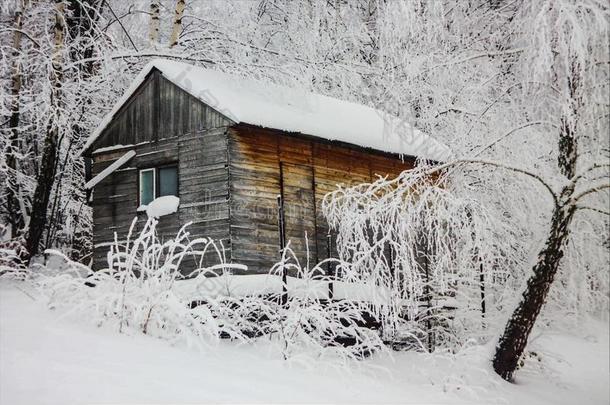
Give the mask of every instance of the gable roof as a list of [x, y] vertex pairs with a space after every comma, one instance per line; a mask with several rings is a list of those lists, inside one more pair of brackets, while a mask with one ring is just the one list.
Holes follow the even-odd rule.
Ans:
[[157, 59], [147, 64], [109, 113], [104, 118], [85, 144], [84, 151], [88, 150], [98, 138], [122, 106], [138, 88], [153, 69], [157, 69], [165, 78], [225, 116], [237, 124], [241, 123], [313, 136], [333, 141], [338, 141], [385, 152], [414, 156], [439, 161], [447, 160], [451, 154], [448, 147], [416, 129], [403, 120], [385, 112], [362, 105], [296, 89], [244, 78], [175, 61], [163, 59]]

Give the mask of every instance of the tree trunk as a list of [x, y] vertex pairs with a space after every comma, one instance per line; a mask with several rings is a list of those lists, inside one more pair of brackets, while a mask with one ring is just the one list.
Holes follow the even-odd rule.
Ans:
[[175, 46], [178, 42], [179, 35], [182, 29], [182, 20], [185, 7], [185, 0], [177, 0], [176, 4], [175, 11], [172, 28], [172, 32], [170, 38], [169, 47], [171, 48]]
[[[47, 126], [40, 168], [37, 179], [37, 183], [32, 204], [32, 211], [26, 245], [30, 259], [38, 253], [41, 238], [47, 222], [47, 210], [56, 170], [56, 166], [59, 132], [59, 126], [55, 119], [51, 117]], [[57, 107], [60, 102], [62, 77], [61, 55], [64, 39], [64, 5], [63, 0], [55, 0], [54, 50], [52, 62], [52, 70], [50, 76], [51, 90], [51, 105]]]
[[158, 0], [151, 0], [150, 7], [150, 14], [151, 16], [149, 24], [149, 41], [151, 45], [155, 45], [158, 41], [160, 20], [160, 6]]
[[21, 47], [21, 31], [23, 24], [23, 16], [25, 5], [23, 2], [21, 8], [16, 11], [15, 16], [15, 30], [13, 36], [13, 64], [11, 78], [11, 102], [9, 122], [10, 136], [6, 160], [8, 169], [7, 176], [7, 187], [6, 208], [7, 222], [11, 227], [10, 239], [16, 239], [19, 229], [24, 228], [26, 213], [21, 211], [18, 197], [19, 181], [17, 175], [18, 170], [17, 163], [18, 160], [16, 156], [20, 150], [19, 139], [19, 131], [20, 113], [19, 98], [22, 80], [21, 73], [21, 67], [19, 59], [19, 55]]
[[[81, 124], [81, 120], [91, 102], [90, 97], [84, 97], [80, 106], [80, 117], [76, 119], [71, 127], [68, 145], [65, 152], [65, 156], [62, 163], [58, 165], [59, 169], [55, 180], [54, 199], [49, 211], [50, 216], [47, 221], [47, 229], [45, 245], [49, 246], [53, 243], [62, 220], [63, 213], [60, 206], [62, 187], [73, 187], [74, 194], [82, 197], [82, 203], [86, 203], [86, 194], [82, 191], [85, 180], [84, 166], [74, 161], [73, 150], [81, 141], [86, 131]], [[66, 16], [66, 30], [68, 34], [68, 40], [91, 38], [95, 36], [95, 26], [100, 15], [98, 11], [102, 5], [102, 0], [72, 0], [68, 3], [68, 12]], [[95, 49], [92, 41], [72, 49], [69, 54], [70, 60], [74, 62], [92, 59], [95, 53]], [[92, 62], [79, 64], [80, 79], [86, 81], [93, 75], [96, 65]], [[70, 182], [64, 182], [63, 178], [69, 171]], [[81, 176], [75, 173], [82, 166]], [[68, 170], [69, 166], [72, 166], [72, 171]]]
[[[528, 281], [526, 289], [518, 306], [513, 313], [497, 346], [493, 361], [494, 370], [503, 378], [508, 381], [512, 380], [514, 372], [525, 349], [529, 335], [544, 303], [551, 285], [557, 272], [570, 231], [569, 227], [572, 221], [576, 208], [570, 201], [576, 187], [575, 183], [571, 181], [576, 172], [578, 143], [577, 132], [579, 113], [582, 106], [582, 93], [578, 61], [576, 57], [572, 56], [570, 64], [570, 71], [565, 79], [567, 84], [567, 92], [564, 97], [570, 108], [563, 112], [560, 119], [558, 146], [558, 167], [559, 171], [569, 183], [562, 191], [555, 205], [552, 216], [550, 232], [544, 248], [538, 255], [538, 260], [533, 269], [533, 275]], [[559, 73], [555, 72], [555, 77], [559, 77]]]
[[569, 227], [575, 211], [575, 207], [557, 207], [554, 211], [551, 223], [551, 229], [544, 248], [538, 255], [538, 261], [533, 269], [533, 276], [528, 280], [527, 287], [518, 306], [513, 313], [498, 344], [493, 361], [494, 370], [505, 380], [510, 381], [527, 344], [527, 340], [536, 320], [545, 301], [563, 255], [563, 250], [569, 235]]

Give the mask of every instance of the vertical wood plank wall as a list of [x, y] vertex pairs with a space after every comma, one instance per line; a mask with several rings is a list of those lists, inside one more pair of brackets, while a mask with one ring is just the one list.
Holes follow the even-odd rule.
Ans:
[[[328, 257], [326, 238], [328, 227], [322, 214], [321, 206], [324, 195], [334, 190], [338, 184], [348, 185], [375, 180], [377, 175], [395, 175], [413, 166], [413, 160], [403, 161], [395, 156], [282, 133], [278, 131], [240, 125], [229, 129], [230, 220], [233, 261], [248, 265], [251, 273], [265, 273], [279, 258], [278, 247], [277, 196], [284, 191], [287, 234], [300, 261], [305, 260], [304, 231], [308, 232], [310, 257], [311, 263]], [[313, 208], [315, 219], [299, 219], [298, 214], [310, 214]], [[284, 179], [280, 180], [280, 163]], [[311, 200], [315, 201], [315, 207], [311, 207]]]

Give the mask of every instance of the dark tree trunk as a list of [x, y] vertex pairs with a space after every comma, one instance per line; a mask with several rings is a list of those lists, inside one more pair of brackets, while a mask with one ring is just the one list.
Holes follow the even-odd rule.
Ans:
[[38, 253], [39, 246], [45, 226], [47, 218], [47, 210], [51, 192], [54, 182], [57, 154], [58, 131], [54, 124], [50, 123], [48, 128], [44, 146], [42, 159], [33, 201], [28, 236], [26, 242], [26, 247], [29, 253], [30, 259]]
[[527, 340], [536, 320], [545, 301], [563, 255], [563, 250], [569, 234], [568, 229], [573, 217], [575, 208], [566, 209], [559, 207], [554, 210], [550, 233], [543, 250], [538, 254], [538, 261], [533, 270], [534, 274], [528, 281], [527, 287], [519, 304], [513, 313], [498, 344], [493, 361], [494, 370], [505, 380], [510, 381], [527, 344]]
[[493, 361], [494, 370], [507, 381], [511, 381], [520, 359], [525, 349], [529, 335], [546, 299], [548, 292], [556, 274], [564, 251], [565, 245], [570, 233], [569, 227], [572, 221], [576, 208], [570, 201], [575, 189], [576, 184], [570, 181], [576, 173], [578, 143], [577, 130], [579, 112], [582, 105], [582, 91], [580, 86], [579, 65], [577, 60], [574, 56], [571, 61], [570, 72], [566, 79], [568, 92], [565, 96], [571, 107], [560, 117], [558, 147], [559, 151], [557, 164], [560, 172], [569, 183], [562, 191], [554, 205], [549, 234], [543, 250], [539, 252], [537, 262], [533, 269], [533, 276], [529, 279], [521, 300], [508, 322], [497, 346]]
[[[47, 221], [47, 211], [56, 171], [59, 130], [58, 123], [52, 117], [47, 126], [42, 157], [32, 204], [32, 211], [26, 243], [30, 261], [38, 252], [40, 243]], [[52, 106], [58, 106], [60, 102], [62, 77], [61, 55], [64, 39], [64, 4], [62, 0], [55, 0], [54, 50], [51, 76], [50, 81], [52, 87], [51, 102]]]
[[[100, 15], [98, 11], [102, 4], [102, 0], [71, 0], [67, 3], [68, 11], [65, 19], [69, 42], [75, 43], [80, 40], [82, 45], [71, 49], [69, 55], [71, 61], [87, 60], [92, 58], [95, 50], [93, 44], [89, 39], [94, 35], [94, 26]], [[67, 149], [63, 161], [59, 166], [59, 171], [55, 183], [54, 200], [50, 209], [50, 216], [47, 220], [46, 246], [50, 246], [54, 240], [61, 221], [62, 212], [59, 205], [62, 186], [74, 187], [80, 191], [83, 187], [83, 183], [71, 184], [63, 181], [68, 163], [74, 165], [74, 170], [82, 166], [70, 160], [72, 148], [77, 146], [81, 140], [85, 131], [80, 124], [80, 119], [85, 113], [91, 98], [85, 97], [80, 107], [80, 116], [72, 125]], [[95, 67], [93, 62], [79, 64], [81, 80], [87, 80], [93, 75]], [[84, 204], [87, 200], [87, 193], [82, 195]], [[84, 161], [82, 168], [84, 177], [85, 166]]]

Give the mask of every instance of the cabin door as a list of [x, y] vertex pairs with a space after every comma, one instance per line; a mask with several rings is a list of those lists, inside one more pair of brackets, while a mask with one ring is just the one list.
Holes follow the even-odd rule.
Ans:
[[[316, 233], [316, 215], [313, 172], [311, 166], [299, 165], [281, 162], [280, 167], [281, 183], [281, 191], [284, 202], [284, 210], [286, 242], [290, 241], [290, 247], [299, 261], [301, 268], [305, 269], [309, 255], [309, 268], [313, 267], [317, 262]], [[307, 243], [304, 235], [307, 235]]]

